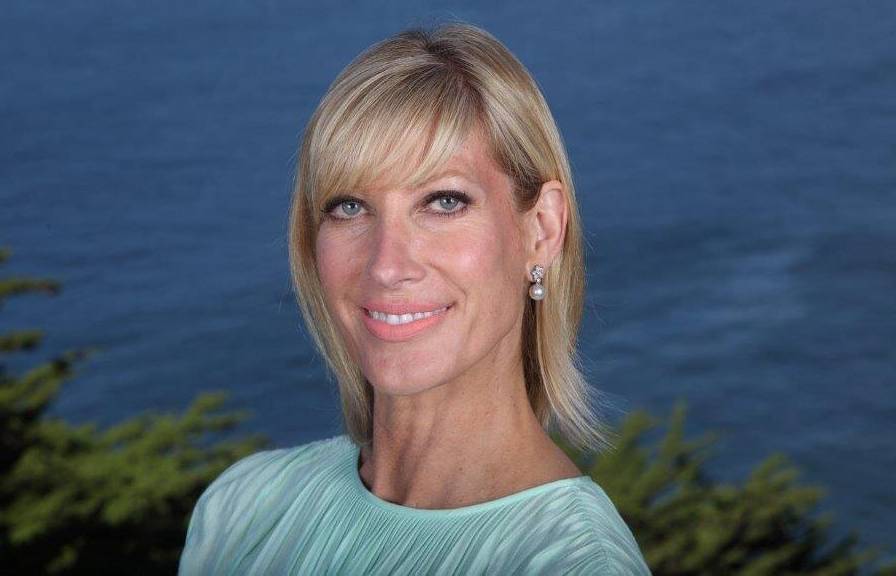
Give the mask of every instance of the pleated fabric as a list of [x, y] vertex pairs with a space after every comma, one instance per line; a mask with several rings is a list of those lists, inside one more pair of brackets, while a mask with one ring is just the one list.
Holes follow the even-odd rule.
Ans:
[[389, 502], [368, 491], [358, 473], [359, 447], [345, 434], [290, 448], [264, 451], [245, 457], [223, 472], [202, 494], [193, 510], [178, 575], [378, 575], [577, 574], [622, 576], [650, 574], [634, 537], [603, 489], [588, 476], [558, 480], [487, 502], [453, 509], [417, 509]]

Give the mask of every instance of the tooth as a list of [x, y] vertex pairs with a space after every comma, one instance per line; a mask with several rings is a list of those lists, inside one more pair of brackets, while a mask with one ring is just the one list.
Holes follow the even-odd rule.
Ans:
[[447, 310], [447, 306], [432, 311], [415, 313], [395, 314], [389, 314], [372, 310], [368, 310], [369, 315], [373, 318], [393, 325], [399, 325], [431, 317]]

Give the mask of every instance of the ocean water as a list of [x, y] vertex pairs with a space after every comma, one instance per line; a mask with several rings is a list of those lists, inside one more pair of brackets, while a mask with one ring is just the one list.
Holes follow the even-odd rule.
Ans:
[[455, 17], [483, 26], [507, 44], [533, 73], [548, 99], [568, 147], [588, 239], [588, 309], [579, 345], [592, 381], [615, 406], [608, 419], [639, 408], [666, 415], [677, 400], [688, 401], [688, 432], [716, 431], [723, 435], [710, 471], [721, 480], [738, 481], [771, 451], [786, 452], [803, 472], [802, 479], [829, 489], [823, 510], [834, 513], [838, 535], [855, 528], [863, 543], [896, 549], [893, 533], [896, 418], [896, 300], [896, 3], [880, 0], [851, 2], [592, 2], [556, 8], [532, 1], [499, 4], [394, 2], [383, 6], [273, 2], [114, 3], [7, 2], [0, 23], [0, 243], [15, 251], [3, 274], [55, 277], [65, 287], [58, 297], [30, 296], [9, 301], [0, 318], [0, 329], [35, 327], [47, 331], [43, 349], [20, 367], [70, 348], [101, 346], [63, 391], [52, 412], [76, 422], [110, 424], [145, 410], [181, 410], [200, 390], [228, 389], [232, 406], [251, 409], [255, 416], [242, 429], [266, 433], [276, 445], [292, 445], [339, 432], [337, 398], [303, 328], [289, 283], [285, 231], [295, 153], [303, 126], [331, 80], [362, 48], [404, 27]]

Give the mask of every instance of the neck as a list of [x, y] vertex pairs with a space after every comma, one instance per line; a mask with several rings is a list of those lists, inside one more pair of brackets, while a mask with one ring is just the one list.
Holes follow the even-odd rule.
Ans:
[[490, 379], [471, 375], [411, 396], [391, 396], [375, 392], [372, 446], [362, 449], [360, 475], [367, 487], [382, 499], [411, 507], [431, 509], [454, 508], [491, 500], [561, 477], [579, 476], [580, 472], [553, 443], [538, 421], [528, 401], [521, 362], [510, 362], [502, 372], [490, 374]]

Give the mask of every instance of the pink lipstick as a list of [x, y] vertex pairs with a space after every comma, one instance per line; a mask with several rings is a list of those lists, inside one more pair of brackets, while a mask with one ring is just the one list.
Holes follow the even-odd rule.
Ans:
[[369, 308], [362, 308], [363, 319], [366, 327], [372, 335], [382, 340], [392, 342], [400, 342], [408, 340], [440, 324], [452, 306], [435, 304], [418, 304], [410, 305], [379, 303], [372, 303]]

